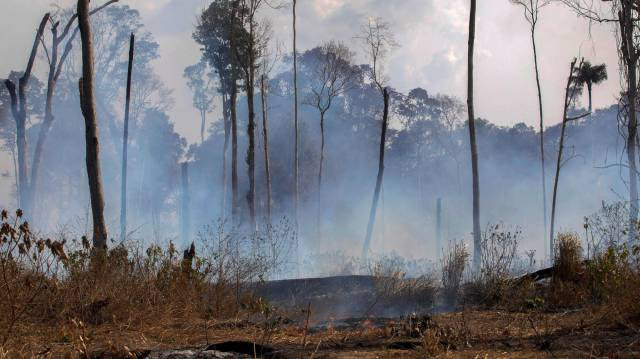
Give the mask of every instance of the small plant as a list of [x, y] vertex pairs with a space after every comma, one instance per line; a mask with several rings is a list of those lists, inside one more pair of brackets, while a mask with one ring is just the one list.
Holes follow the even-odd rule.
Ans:
[[7, 210], [1, 210], [0, 218], [0, 314], [0, 347], [6, 346], [8, 340], [12, 337], [15, 326], [29, 316], [46, 310], [47, 304], [43, 299], [49, 291], [53, 290], [59, 267], [59, 263], [68, 259], [64, 249], [64, 242], [39, 239], [31, 232], [28, 222], [23, 220], [23, 214], [21, 210], [17, 210], [14, 217], [10, 216]]
[[521, 235], [521, 230], [517, 227], [511, 228], [502, 223], [496, 224], [488, 224], [485, 230], [482, 234], [480, 243], [482, 255], [481, 264], [479, 271], [473, 274], [471, 280], [465, 286], [465, 296], [470, 302], [487, 306], [494, 306], [502, 302], [508, 297], [507, 295], [510, 285], [510, 278], [514, 271], [517, 257], [517, 250]]
[[575, 281], [581, 271], [582, 265], [582, 247], [578, 234], [566, 232], [564, 233], [559, 233], [555, 242], [554, 257], [554, 279], [565, 281]]
[[442, 273], [442, 279], [443, 297], [445, 304], [452, 306], [456, 304], [457, 299], [460, 292], [463, 276], [467, 263], [469, 257], [469, 253], [464, 243], [454, 241], [449, 243], [447, 250], [443, 254], [441, 263]]

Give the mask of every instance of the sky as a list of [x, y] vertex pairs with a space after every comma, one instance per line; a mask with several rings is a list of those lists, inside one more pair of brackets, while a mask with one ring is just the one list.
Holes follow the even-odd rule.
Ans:
[[[357, 37], [368, 16], [380, 17], [389, 22], [400, 46], [390, 56], [387, 67], [391, 86], [403, 92], [421, 86], [431, 93], [444, 93], [466, 99], [466, 65], [468, 10], [469, 0], [298, 0], [298, 47], [300, 52], [332, 39], [344, 41], [359, 53], [358, 60], [365, 62]], [[476, 115], [500, 125], [511, 125], [521, 121], [537, 127], [538, 120], [536, 90], [529, 25], [525, 20], [521, 8], [505, 0], [487, 0], [478, 3], [477, 18], [475, 70], [476, 74], [475, 97]], [[560, 4], [552, 4], [542, 10], [537, 32], [537, 40], [546, 124], [558, 123], [562, 115], [564, 89], [570, 61], [575, 56], [582, 56], [594, 63], [607, 63], [610, 79], [594, 90], [594, 106], [598, 108], [614, 103], [620, 90], [615, 40], [611, 25], [590, 25]], [[199, 61], [199, 46], [191, 38], [198, 13], [208, 4], [209, 0], [119, 0], [139, 10], [147, 28], [159, 43], [161, 58], [154, 63], [157, 71], [168, 87], [174, 90], [175, 104], [170, 113], [178, 132], [190, 142], [199, 141], [198, 113], [192, 108], [191, 94], [182, 76], [185, 67]], [[24, 67], [37, 25], [43, 13], [52, 9], [52, 5], [71, 6], [74, 0], [0, 0], [0, 19], [6, 35], [0, 43], [0, 79], [13, 70], [18, 70]], [[274, 23], [274, 43], [281, 43], [285, 51], [291, 51], [291, 7], [287, 6], [280, 9], [266, 9], [261, 15]], [[36, 67], [36, 74], [45, 67], [41, 58]]]

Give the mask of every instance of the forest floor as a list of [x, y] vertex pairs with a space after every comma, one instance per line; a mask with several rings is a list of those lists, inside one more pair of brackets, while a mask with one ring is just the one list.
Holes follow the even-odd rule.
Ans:
[[[611, 313], [599, 310], [591, 311], [584, 309], [552, 313], [546, 312], [517, 312], [466, 310], [408, 319], [385, 320], [377, 319], [343, 321], [335, 326], [317, 326], [312, 323], [306, 331], [306, 324], [298, 322], [273, 326], [266, 330], [264, 324], [252, 324], [248, 322], [200, 322], [148, 323], [136, 329], [125, 324], [117, 326], [109, 325], [95, 326], [61, 325], [57, 327], [40, 327], [20, 328], [22, 333], [29, 333], [20, 340], [30, 353], [23, 352], [24, 357], [84, 357], [107, 358], [133, 357], [142, 358], [194, 358], [198, 356], [171, 356], [174, 350], [191, 348], [196, 351], [213, 348], [224, 352], [245, 353], [231, 357], [253, 357], [254, 342], [269, 358], [418, 358], [435, 357], [458, 358], [496, 358], [500, 357], [521, 358], [640, 358], [640, 318], [614, 318]], [[218, 347], [209, 346], [218, 343]]]

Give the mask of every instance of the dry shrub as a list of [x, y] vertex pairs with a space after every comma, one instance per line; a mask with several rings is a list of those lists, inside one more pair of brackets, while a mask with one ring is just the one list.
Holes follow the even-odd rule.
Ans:
[[[242, 234], [235, 230], [227, 230], [222, 221], [210, 237], [203, 235], [197, 249], [194, 244], [181, 255], [171, 241], [166, 246], [152, 245], [145, 249], [133, 243], [123, 243], [109, 250], [95, 250], [85, 236], [80, 240], [41, 240], [32, 234], [27, 223], [21, 221], [21, 211], [12, 220], [4, 210], [0, 232], [0, 313], [0, 348], [16, 347], [31, 327], [37, 325], [71, 327], [71, 323], [79, 323], [84, 327], [107, 325], [130, 329], [145, 330], [149, 325], [173, 327], [215, 318], [220, 319], [240, 316], [259, 316], [263, 306], [254, 304], [259, 300], [251, 293], [255, 283], [283, 273], [288, 248], [292, 248], [293, 233], [285, 221], [258, 233]], [[79, 335], [65, 336], [79, 339]]]
[[567, 281], [577, 281], [582, 271], [582, 248], [579, 236], [575, 233], [565, 232], [563, 233], [559, 233], [556, 238], [554, 252], [554, 280]]
[[[422, 269], [421, 274], [415, 275], [416, 268], [404, 258], [393, 255], [382, 257], [373, 265], [372, 272], [375, 279], [375, 289], [377, 300], [383, 306], [392, 312], [387, 314], [396, 315], [401, 315], [410, 313], [423, 312], [429, 310], [433, 306], [436, 290], [435, 279], [430, 269], [426, 268]], [[408, 270], [414, 270], [412, 277], [407, 275]]]
[[454, 241], [449, 243], [447, 250], [443, 254], [441, 262], [442, 274], [442, 286], [444, 303], [449, 306], [455, 306], [460, 292], [462, 281], [466, 266], [469, 257], [469, 253], [464, 243]]
[[302, 263], [302, 271], [303, 275], [309, 277], [332, 276], [340, 276], [355, 275], [359, 273], [364, 266], [360, 257], [350, 256], [343, 251], [329, 251], [331, 252], [313, 253], [305, 257]]
[[496, 224], [488, 224], [481, 237], [481, 250], [482, 256], [479, 272], [473, 273], [470, 281], [465, 284], [465, 300], [470, 303], [486, 306], [494, 306], [503, 303], [505, 299], [510, 300], [509, 296], [511, 279], [517, 255], [517, 250], [521, 235], [521, 231], [518, 227], [511, 228], [502, 223]]
[[621, 202], [607, 203], [603, 201], [599, 210], [588, 217], [585, 217], [583, 226], [585, 230], [585, 240], [587, 247], [587, 258], [591, 258], [596, 255], [605, 252], [611, 247], [615, 248], [625, 243], [629, 233], [629, 207], [627, 202]]
[[64, 243], [56, 241], [37, 239], [31, 232], [28, 222], [24, 221], [22, 211], [16, 211], [15, 216], [10, 217], [6, 210], [2, 210], [0, 214], [0, 344], [0, 350], [12, 339], [16, 336], [14, 332], [17, 325], [27, 318], [34, 316], [41, 316], [49, 311], [49, 298], [57, 283], [60, 261], [66, 258], [63, 247]]

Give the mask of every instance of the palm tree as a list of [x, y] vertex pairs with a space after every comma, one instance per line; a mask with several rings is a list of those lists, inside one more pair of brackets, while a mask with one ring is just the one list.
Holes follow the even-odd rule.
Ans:
[[[593, 65], [588, 61], [584, 61], [581, 67], [576, 70], [576, 77], [575, 81], [582, 87], [586, 86], [588, 93], [588, 104], [589, 120], [591, 120], [593, 111], [592, 106], [592, 86], [599, 84], [606, 80], [608, 77], [607, 75], [606, 64]], [[595, 146], [594, 137], [594, 130], [592, 125], [591, 127], [590, 133], [591, 141], [591, 156], [594, 161], [594, 144]]]
[[606, 64], [593, 65], [588, 61], [584, 61], [581, 67], [576, 70], [576, 82], [586, 86], [588, 93], [588, 97], [589, 105], [588, 109], [590, 114], [592, 111], [592, 86], [596, 85], [601, 83], [608, 78], [606, 68]]

